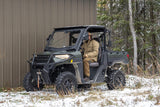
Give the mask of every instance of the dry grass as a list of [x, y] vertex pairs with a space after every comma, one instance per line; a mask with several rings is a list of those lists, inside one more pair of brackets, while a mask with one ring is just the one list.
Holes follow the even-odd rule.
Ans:
[[77, 106], [78, 107], [80, 106], [81, 102], [79, 100], [76, 102], [75, 103]]
[[154, 96], [152, 94], [148, 95], [148, 99], [147, 97], [148, 100], [153, 100]]
[[137, 96], [149, 94], [151, 93], [150, 89], [149, 91], [139, 92], [135, 92], [128, 94], [130, 95]]
[[30, 95], [30, 93], [19, 93], [22, 95]]
[[155, 105], [160, 105], [160, 95], [159, 94], [156, 98], [155, 97], [156, 101]]
[[137, 82], [135, 85], [136, 90], [137, 89], [142, 87], [142, 86], [141, 82]]
[[5, 103], [5, 101], [0, 101], [0, 103]]
[[141, 102], [143, 100], [139, 98], [135, 98], [134, 101], [134, 102], [138, 103], [136, 102]]
[[88, 96], [90, 97], [84, 99], [83, 101], [85, 102], [94, 101], [100, 101], [101, 99], [99, 97], [91, 95], [92, 96]]
[[[137, 65], [137, 69], [138, 69], [134, 74], [133, 67], [133, 62], [131, 59], [127, 65], [124, 65], [126, 66], [122, 68], [124, 68], [123, 71], [126, 71], [127, 74], [132, 74], [140, 76], [144, 76], [159, 75], [160, 77], [160, 61], [158, 57], [157, 56], [153, 56], [150, 51], [149, 53], [148, 53], [150, 57], [150, 60], [146, 60], [146, 66], [144, 71], [143, 65]], [[153, 63], [155, 63], [157, 68], [157, 73], [155, 68], [155, 66], [154, 68]]]
[[102, 107], [106, 106], [115, 105], [111, 100], [105, 99], [104, 101], [100, 103], [100, 106]]
[[56, 98], [55, 96], [44, 96], [42, 97], [41, 98], [42, 101], [47, 100], [57, 99]]
[[20, 100], [9, 100], [10, 103], [16, 103], [23, 102], [23, 101], [19, 99]]
[[26, 90], [22, 87], [18, 87], [16, 88], [0, 88], [0, 92], [18, 92]]

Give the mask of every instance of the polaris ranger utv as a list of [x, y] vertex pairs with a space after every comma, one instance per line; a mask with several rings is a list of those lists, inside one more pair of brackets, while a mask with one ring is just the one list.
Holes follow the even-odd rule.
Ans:
[[[113, 51], [109, 50], [110, 45], [111, 46], [110, 31], [105, 28], [104, 26], [94, 25], [91, 25], [87, 26], [79, 26], [71, 27], [55, 28], [52, 34], [51, 33], [47, 39], [47, 44], [44, 50], [44, 52], [38, 54], [34, 54], [32, 60], [28, 61], [30, 65], [30, 72], [27, 73], [24, 79], [23, 83], [26, 90], [27, 91], [42, 90], [45, 84], [46, 85], [55, 85], [56, 87], [56, 92], [66, 94], [71, 93], [75, 91], [79, 85], [91, 84], [95, 83], [106, 82], [107, 85], [110, 90], [121, 87], [121, 86], [125, 86], [125, 76], [123, 72], [119, 70], [112, 69], [112, 66], [116, 64], [127, 64], [129, 55], [128, 56], [127, 52], [121, 51], [123, 52]], [[92, 33], [93, 35], [93, 39], [95, 39], [100, 44], [98, 57], [97, 62], [90, 63], [90, 81], [85, 82], [84, 80], [83, 63], [83, 52], [79, 50], [81, 50], [81, 45], [82, 45], [84, 41], [88, 39], [88, 32]]]

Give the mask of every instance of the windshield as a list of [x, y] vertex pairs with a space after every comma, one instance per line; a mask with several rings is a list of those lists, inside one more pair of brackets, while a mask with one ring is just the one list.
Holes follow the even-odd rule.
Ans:
[[49, 43], [49, 47], [57, 48], [61, 48], [70, 47], [75, 45], [81, 31], [82, 30], [77, 30], [79, 29], [75, 30], [65, 30], [61, 31], [63, 30], [59, 31], [56, 31], [54, 34], [52, 39], [50, 39]]

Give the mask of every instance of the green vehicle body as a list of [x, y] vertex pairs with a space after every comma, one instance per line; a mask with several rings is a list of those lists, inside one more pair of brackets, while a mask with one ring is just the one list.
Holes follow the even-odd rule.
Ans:
[[[118, 70], [115, 70], [111, 68], [116, 64], [127, 64], [129, 59], [128, 58], [129, 56], [127, 52], [123, 51], [112, 51], [107, 48], [111, 46], [110, 33], [109, 29], [108, 31], [104, 26], [93, 25], [88, 26], [78, 26], [72, 27], [56, 28], [53, 32], [47, 39], [48, 42], [44, 50], [44, 52], [38, 54], [34, 54], [32, 59], [28, 61], [30, 65], [30, 71], [26, 76], [24, 80], [24, 86], [27, 91], [32, 91], [34, 87], [34, 89], [42, 89], [44, 85], [57, 85], [56, 81], [59, 81], [56, 79], [61, 77], [68, 78], [64, 76], [66, 75], [70, 75], [71, 77], [75, 76], [76, 82], [74, 82], [76, 87], [79, 85], [88, 84], [98, 83], [102, 82], [106, 82], [109, 88], [110, 89], [114, 89], [121, 84], [125, 85], [125, 78], [124, 73]], [[87, 32], [96, 33], [101, 33], [101, 35], [94, 39], [98, 39], [100, 44], [99, 57], [98, 61], [93, 63], [90, 63], [90, 80], [92, 80], [88, 82], [84, 81], [83, 66], [83, 53], [79, 50], [82, 48], [80, 48], [84, 40], [88, 38]], [[49, 44], [50, 42], [54, 37], [55, 32], [60, 32], [62, 31], [68, 33], [69, 31], [70, 36], [69, 40], [69, 44], [73, 44], [70, 42], [75, 42], [75, 44], [71, 46], [59, 48], [50, 47]], [[32, 84], [32, 89], [28, 88], [31, 86], [26, 86], [31, 83], [27, 83], [26, 81], [30, 82], [28, 78], [31, 78], [36, 82], [32, 83]], [[118, 77], [124, 80], [117, 80], [121, 82], [115, 83], [113, 79], [118, 78], [117, 75], [121, 75]], [[72, 34], [77, 34], [78, 31], [78, 36], [77, 38], [73, 38]], [[58, 58], [63, 56], [68, 58]], [[108, 41], [106, 41], [106, 38], [108, 38]], [[63, 73], [66, 72], [68, 73]], [[58, 92], [58, 87], [57, 90]]]

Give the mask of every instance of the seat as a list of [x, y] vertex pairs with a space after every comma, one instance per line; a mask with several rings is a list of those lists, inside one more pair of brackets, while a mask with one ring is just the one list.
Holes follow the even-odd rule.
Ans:
[[99, 63], [97, 62], [93, 62], [92, 64], [91, 62], [89, 66], [92, 67], [98, 67], [99, 65]]
[[[100, 47], [99, 45], [99, 49], [97, 62], [93, 62], [88, 65], [91, 67], [99, 67], [99, 64], [101, 56], [101, 45]], [[100, 46], [100, 41], [99, 38], [94, 38], [94, 40], [95, 40], [99, 43]]]

